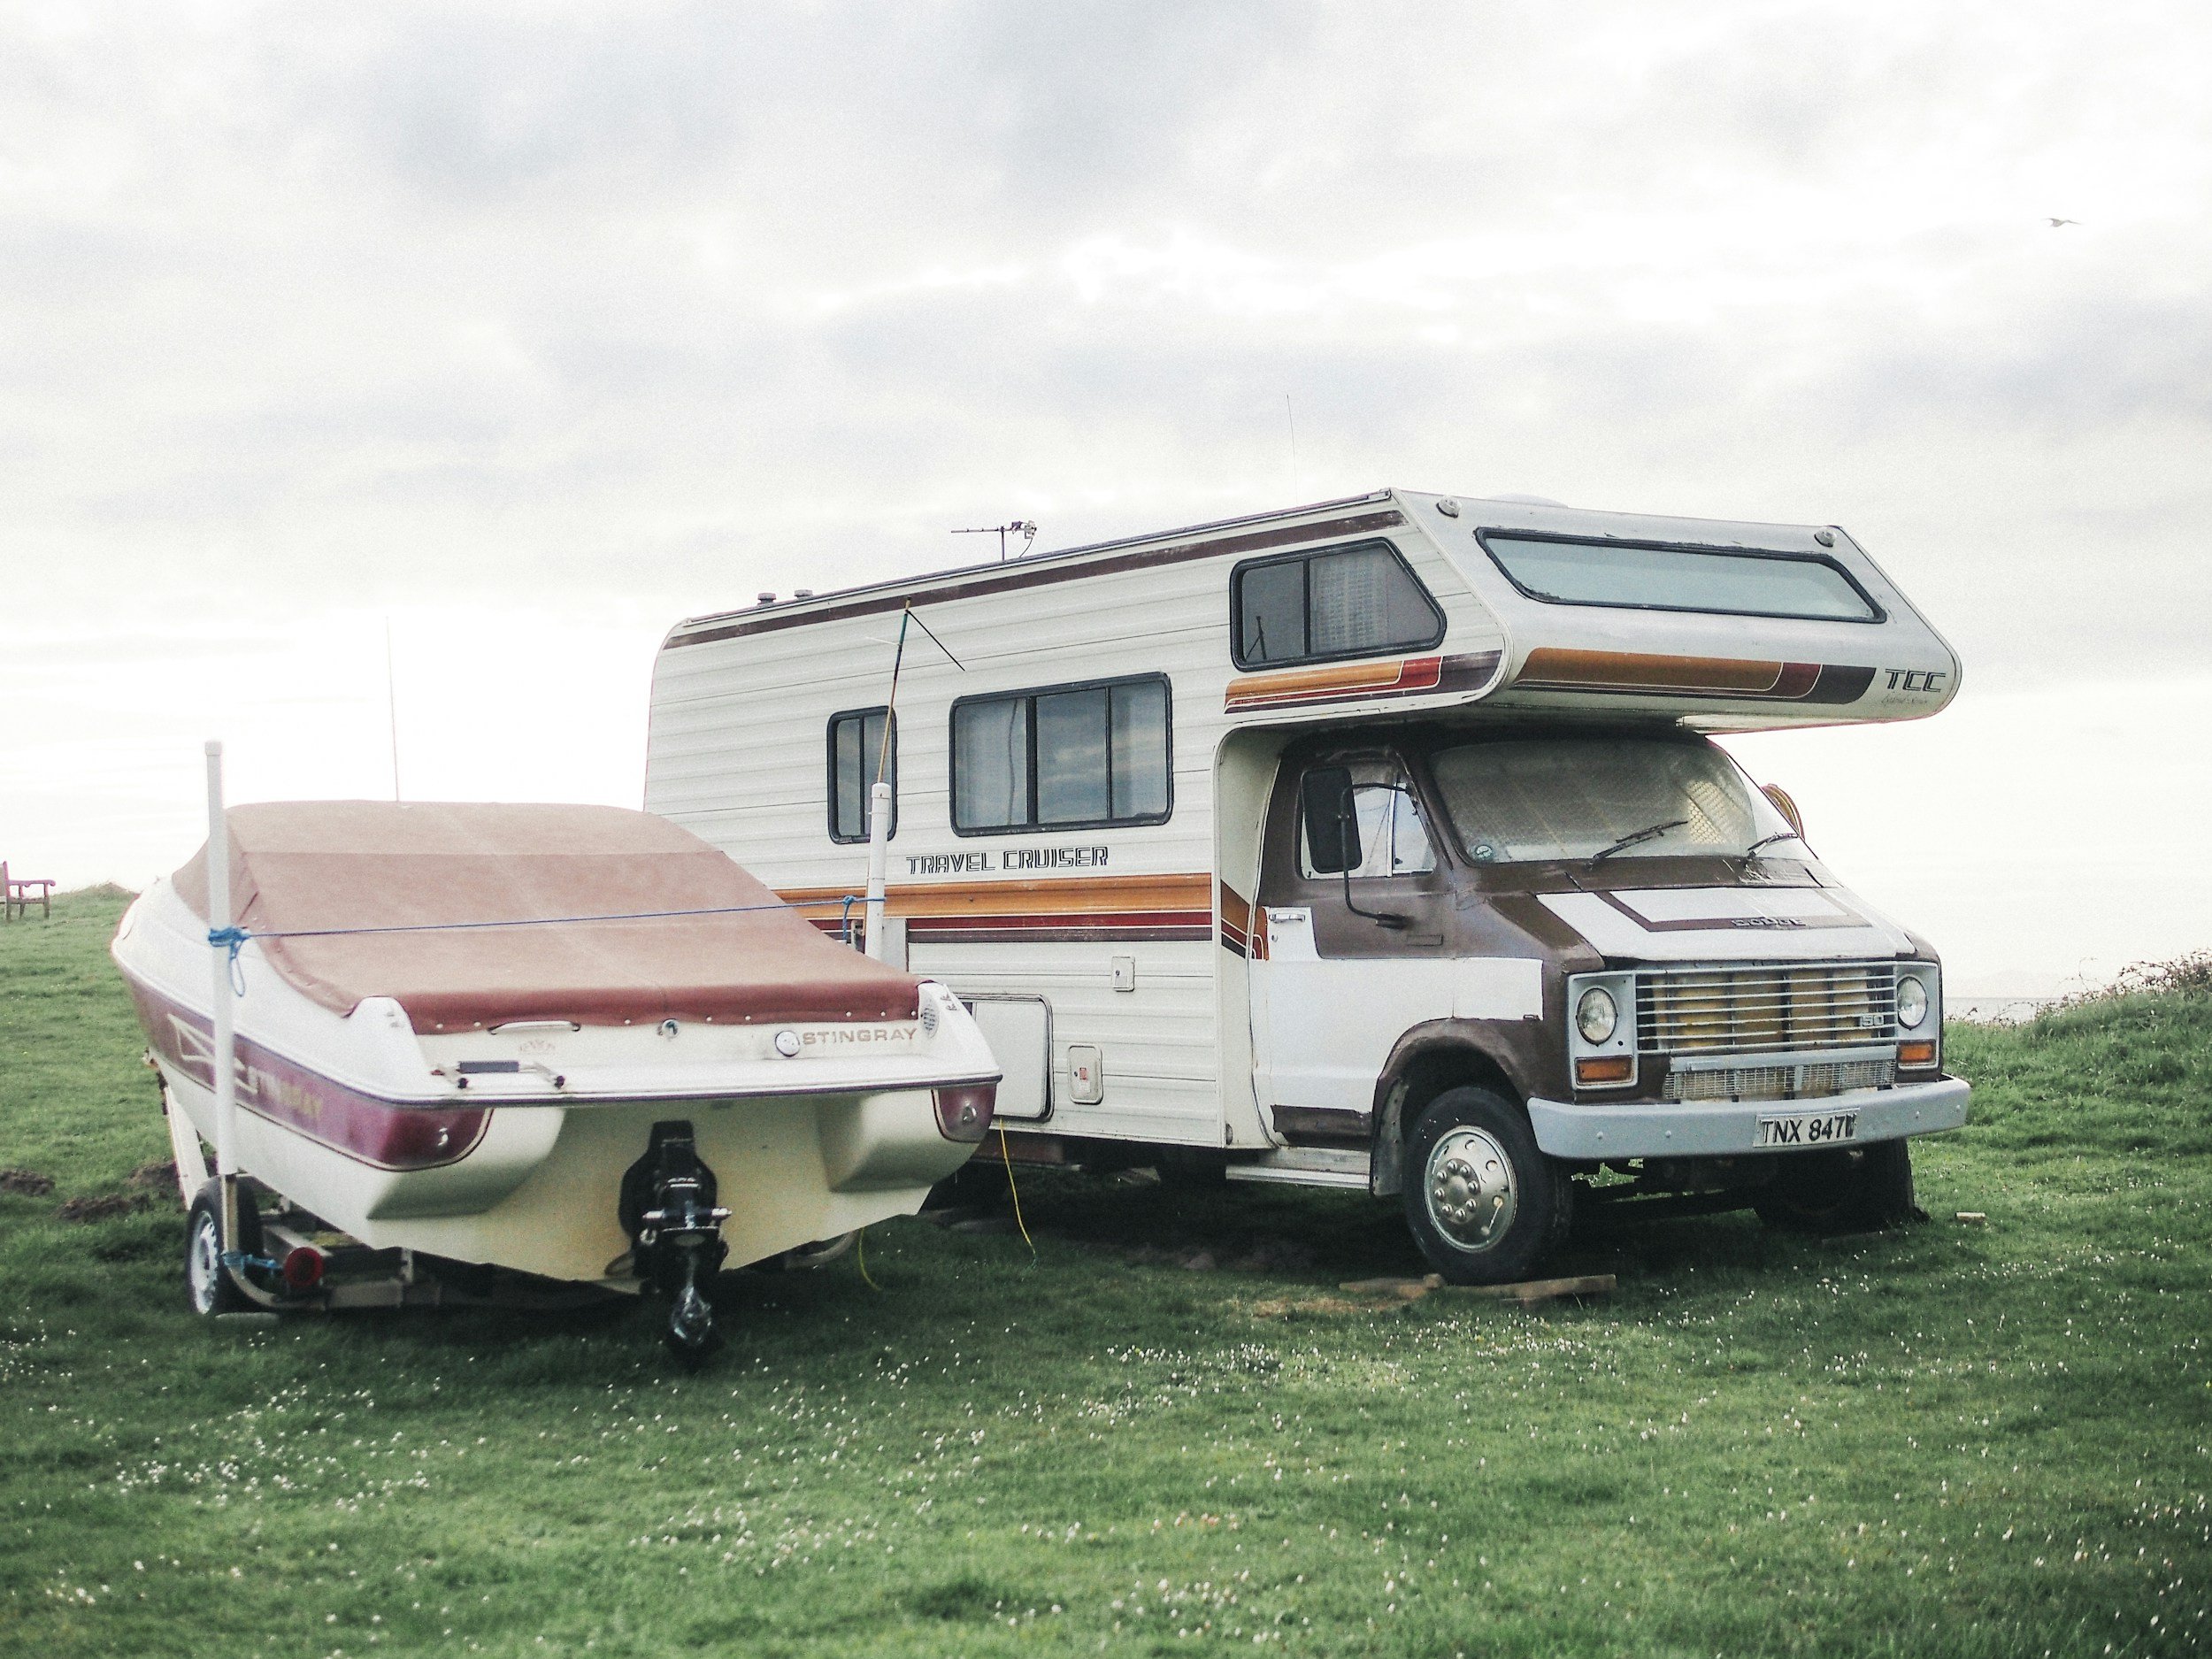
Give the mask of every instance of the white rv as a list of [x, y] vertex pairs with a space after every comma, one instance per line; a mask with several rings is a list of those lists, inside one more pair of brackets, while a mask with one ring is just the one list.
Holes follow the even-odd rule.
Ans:
[[[1961, 1125], [1969, 1088], [1942, 1071], [1940, 968], [1932, 948], [1842, 888], [1813, 855], [1786, 795], [1755, 787], [1706, 733], [1926, 717], [1955, 695], [1958, 659], [1870, 557], [1840, 528], [1681, 519], [1395, 491], [696, 618], [668, 634], [654, 673], [646, 803], [728, 851], [830, 928], [851, 926], [879, 771], [893, 786], [887, 917], [875, 949], [970, 1002], [1004, 1071], [997, 1112], [1016, 1157], [1102, 1167], [1153, 1164], [1166, 1176], [1343, 1186], [1394, 1196], [1437, 1271], [1463, 1282], [1520, 1278], [1564, 1232], [1573, 1203], [1688, 1193], [1802, 1225], [1867, 1225], [1910, 1207], [1909, 1137]], [[909, 609], [935, 636], [910, 634], [887, 745], [884, 721], [895, 641]]]

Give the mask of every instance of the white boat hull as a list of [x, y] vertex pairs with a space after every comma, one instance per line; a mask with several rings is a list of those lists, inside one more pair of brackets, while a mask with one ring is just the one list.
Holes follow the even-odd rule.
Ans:
[[[924, 987], [921, 1019], [832, 1027], [579, 1027], [564, 1021], [533, 1021], [488, 1030], [417, 1034], [396, 1002], [373, 996], [343, 1016], [313, 1003], [273, 972], [249, 940], [236, 963], [237, 1164], [242, 1171], [370, 1247], [403, 1248], [556, 1279], [636, 1289], [618, 1203], [624, 1171], [645, 1153], [655, 1125], [681, 1119], [719, 1183], [731, 1267], [758, 1261], [918, 1209], [929, 1187], [972, 1156], [982, 1133], [974, 1118], [949, 1135], [938, 1098], [987, 1101], [998, 1070], [964, 1009], [941, 987]], [[134, 995], [171, 1101], [210, 1145], [216, 1141], [205, 924], [163, 881], [131, 907], [112, 949]]]

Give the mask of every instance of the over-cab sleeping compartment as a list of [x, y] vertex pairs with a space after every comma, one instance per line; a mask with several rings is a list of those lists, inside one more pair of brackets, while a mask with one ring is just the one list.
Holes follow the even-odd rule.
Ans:
[[1669, 713], [1697, 729], [1721, 730], [1923, 718], [1945, 707], [1959, 687], [1959, 659], [1872, 559], [1839, 527], [1717, 521], [1587, 511], [1529, 503], [1402, 495], [1406, 508], [1498, 622], [1508, 641], [1501, 671], [1479, 700], [1486, 706], [1522, 710]]

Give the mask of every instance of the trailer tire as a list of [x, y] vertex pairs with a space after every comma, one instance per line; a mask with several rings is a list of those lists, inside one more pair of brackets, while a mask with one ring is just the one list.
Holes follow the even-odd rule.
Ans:
[[1409, 1229], [1425, 1257], [1444, 1279], [1456, 1284], [1509, 1283], [1525, 1278], [1565, 1235], [1571, 1220], [1571, 1188], [1564, 1170], [1540, 1150], [1525, 1112], [1518, 1104], [1486, 1087], [1464, 1085], [1440, 1093], [1422, 1110], [1405, 1142], [1403, 1201]]
[[[185, 1286], [188, 1306], [203, 1317], [247, 1310], [256, 1306], [221, 1266], [221, 1184], [219, 1177], [202, 1185], [188, 1210], [185, 1263]], [[246, 1254], [260, 1254], [263, 1244], [260, 1220], [250, 1191], [241, 1184], [237, 1193], [240, 1245]]]
[[1921, 1216], [1916, 1202], [1909, 1141], [1900, 1138], [1855, 1148], [1778, 1155], [1772, 1179], [1754, 1196], [1754, 1209], [1763, 1223], [1779, 1229], [1817, 1233], [1838, 1233], [1883, 1229]]

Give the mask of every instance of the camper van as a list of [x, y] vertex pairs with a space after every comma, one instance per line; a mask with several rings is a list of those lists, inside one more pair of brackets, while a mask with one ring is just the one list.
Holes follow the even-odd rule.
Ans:
[[1931, 716], [1957, 693], [1957, 657], [1871, 558], [1839, 527], [1687, 519], [1396, 490], [699, 617], [667, 634], [653, 674], [646, 804], [730, 852], [824, 926], [853, 937], [876, 824], [888, 874], [871, 952], [949, 987], [974, 1012], [1003, 1071], [995, 1118], [1012, 1159], [1099, 1168], [1151, 1166], [1174, 1182], [1262, 1181], [1349, 1188], [1394, 1200], [1435, 1271], [1455, 1283], [1525, 1279], [1564, 1234], [1576, 1205], [1752, 1207], [1778, 1225], [1873, 1226], [1911, 1208], [1909, 1138], [1962, 1125], [1970, 1089], [1943, 1071], [1941, 968], [1932, 947], [1843, 887], [1816, 857], [1789, 796], [1750, 780], [1714, 734]]

